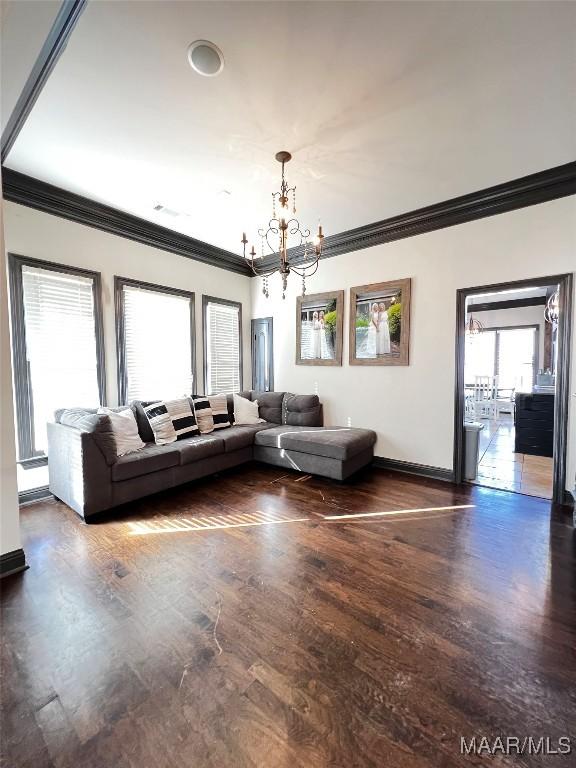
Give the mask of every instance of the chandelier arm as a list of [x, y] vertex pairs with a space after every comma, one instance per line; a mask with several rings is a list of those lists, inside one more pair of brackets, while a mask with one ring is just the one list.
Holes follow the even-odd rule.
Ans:
[[249, 265], [253, 273], [257, 277], [268, 277], [278, 272], [280, 268], [275, 267], [268, 270], [264, 270], [260, 271], [255, 268], [254, 265], [249, 262]]
[[[311, 263], [301, 267], [297, 267], [290, 265], [290, 270], [296, 274], [302, 277], [309, 277], [315, 274], [317, 270], [319, 265], [320, 257], [318, 256], [315, 261]], [[308, 272], [309, 269], [313, 271]]]

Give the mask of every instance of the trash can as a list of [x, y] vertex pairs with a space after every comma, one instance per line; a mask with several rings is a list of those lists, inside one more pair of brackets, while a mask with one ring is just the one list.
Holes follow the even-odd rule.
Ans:
[[482, 423], [470, 421], [464, 423], [465, 436], [464, 453], [464, 480], [475, 480], [477, 476], [477, 471], [479, 452], [479, 436], [484, 427]]

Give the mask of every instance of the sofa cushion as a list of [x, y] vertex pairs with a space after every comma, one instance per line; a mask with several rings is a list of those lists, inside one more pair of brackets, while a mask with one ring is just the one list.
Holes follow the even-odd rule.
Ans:
[[284, 392], [263, 392], [251, 391], [250, 396], [252, 401], [258, 400], [259, 406], [259, 416], [269, 422], [280, 424], [282, 423], [282, 404], [284, 396]]
[[255, 435], [260, 431], [270, 429], [276, 426], [265, 423], [255, 425], [239, 425], [231, 427], [218, 433], [218, 438], [224, 442], [226, 452], [228, 453], [254, 445], [255, 439]]
[[306, 428], [286, 425], [259, 432], [255, 437], [255, 444], [258, 445], [298, 451], [304, 453], [342, 460], [346, 460], [367, 449], [372, 448], [376, 441], [376, 433], [371, 430], [339, 427], [319, 428]]
[[117, 457], [116, 448], [116, 441], [110, 418], [107, 414], [98, 414], [95, 409], [74, 408], [70, 409], [60, 409], [55, 412], [55, 421], [65, 426], [73, 427], [81, 432], [91, 434], [94, 441], [102, 453], [108, 465], [112, 466], [116, 461]]
[[323, 415], [322, 408], [317, 395], [296, 395], [289, 393], [285, 393], [283, 400], [282, 419], [283, 424], [294, 426], [321, 427], [323, 423]]
[[100, 407], [97, 413], [107, 415], [110, 419], [115, 440], [116, 446], [116, 453], [119, 456], [142, 449], [146, 444], [141, 440], [134, 414], [131, 408], [127, 407], [117, 410], [104, 407]]
[[219, 435], [201, 435], [199, 436], [177, 442], [174, 446], [178, 451], [180, 455], [180, 465], [185, 465], [220, 454], [225, 452], [224, 443]]
[[179, 465], [180, 461], [180, 454], [177, 443], [166, 446], [149, 443], [142, 450], [119, 457], [112, 467], [112, 481], [121, 481], [144, 475]]

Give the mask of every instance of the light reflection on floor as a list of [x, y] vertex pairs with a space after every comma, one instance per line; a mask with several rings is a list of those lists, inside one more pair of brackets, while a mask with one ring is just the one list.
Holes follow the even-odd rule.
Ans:
[[324, 520], [332, 522], [339, 521], [343, 522], [369, 518], [374, 522], [374, 518], [384, 518], [390, 516], [442, 512], [456, 510], [472, 509], [476, 505], [469, 504], [451, 506], [368, 512], [361, 512], [337, 515], [327, 515], [302, 517], [281, 515], [257, 511], [253, 513], [241, 513], [222, 516], [180, 518], [145, 521], [129, 522], [130, 535], [144, 535], [158, 533], [195, 532], [292, 523], [313, 522], [317, 524]]

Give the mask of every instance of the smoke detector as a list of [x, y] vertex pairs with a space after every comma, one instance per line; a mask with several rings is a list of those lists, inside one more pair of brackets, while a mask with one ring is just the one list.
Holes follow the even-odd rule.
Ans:
[[195, 72], [203, 76], [212, 77], [219, 75], [222, 71], [224, 67], [224, 58], [220, 49], [212, 42], [205, 40], [197, 40], [190, 45], [188, 49], [188, 60], [190, 65]]

